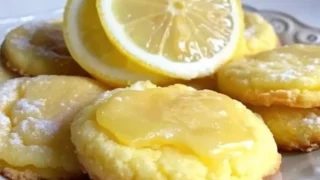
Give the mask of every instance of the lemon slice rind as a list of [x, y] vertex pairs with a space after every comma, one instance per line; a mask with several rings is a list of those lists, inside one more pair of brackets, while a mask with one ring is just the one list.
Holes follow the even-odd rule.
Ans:
[[86, 0], [69, 0], [65, 8], [64, 19], [64, 36], [66, 40], [66, 44], [73, 58], [87, 71], [93, 76], [98, 79], [112, 86], [124, 86], [140, 81], [150, 80], [151, 81], [158, 84], [165, 84], [173, 80], [165, 77], [150, 73], [150, 75], [141, 74], [128, 71], [123, 67], [113, 67], [105, 63], [88, 50], [83, 44], [83, 42], [80, 36], [80, 31], [78, 28], [78, 14], [83, 5]]

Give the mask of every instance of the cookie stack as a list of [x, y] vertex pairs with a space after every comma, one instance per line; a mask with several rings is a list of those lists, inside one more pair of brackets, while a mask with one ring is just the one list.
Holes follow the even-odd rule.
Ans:
[[320, 143], [320, 112], [318, 107], [320, 107], [320, 101], [319, 97], [320, 91], [320, 47], [309, 45], [290, 45], [265, 52], [233, 62], [222, 68], [218, 73], [218, 85], [219, 91], [241, 101], [246, 104], [255, 112], [261, 115], [265, 122], [272, 131], [278, 145], [279, 149], [287, 151], [311, 151], [318, 148]]
[[[257, 180], [275, 173], [280, 168], [281, 158], [271, 132], [262, 120], [240, 102], [212, 90], [216, 88], [215, 71], [228, 62], [237, 58], [276, 48], [278, 39], [271, 25], [257, 14], [243, 12], [240, 0], [155, 1], [145, 0], [134, 1], [122, 0], [68, 0], [63, 21], [29, 22], [14, 28], [7, 34], [1, 48], [3, 59], [0, 74], [0, 174], [11, 180], [40, 180], [75, 179], [114, 180], [169, 180], [249, 179]], [[242, 78], [244, 73], [238, 73], [231, 78]], [[220, 78], [229, 86], [228, 78]]]

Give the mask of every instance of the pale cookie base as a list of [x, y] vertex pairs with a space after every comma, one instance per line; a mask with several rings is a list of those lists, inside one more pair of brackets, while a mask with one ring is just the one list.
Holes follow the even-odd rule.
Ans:
[[[181, 180], [192, 180], [196, 179], [201, 180], [213, 180], [215, 179], [214, 175], [210, 173], [206, 166], [202, 164], [195, 157], [182, 154], [172, 149], [157, 151], [149, 149], [134, 149], [124, 146], [118, 144], [105, 135], [103, 132], [99, 132], [100, 127], [93, 121], [89, 120], [85, 122], [79, 122], [73, 127], [78, 130], [74, 130], [74, 134], [80, 133], [79, 137], [74, 137], [73, 142], [77, 145], [78, 158], [80, 162], [85, 168], [92, 179], [97, 180], [122, 179], [132, 179], [137, 176], [141, 180], [164, 180], [168, 179]], [[253, 154], [251, 158], [257, 159], [260, 163], [264, 163], [263, 168], [264, 168], [263, 173], [258, 179], [269, 176], [276, 173], [279, 169], [281, 162], [281, 155], [272, 156], [268, 152], [264, 153], [260, 156]], [[226, 176], [225, 180], [247, 180], [253, 177], [249, 175], [246, 177]], [[242, 166], [246, 166], [245, 159]], [[258, 171], [256, 169], [251, 171]], [[231, 163], [230, 168], [233, 166]]]
[[320, 142], [320, 109], [315, 108], [305, 109], [294, 108], [284, 107], [277, 107], [275, 106], [271, 107], [267, 107], [249, 106], [253, 111], [261, 115], [265, 122], [272, 132], [280, 150], [285, 151], [298, 151], [309, 152], [319, 148]]
[[[273, 178], [272, 177], [278, 173], [281, 163], [281, 157], [280, 155], [278, 161], [278, 165], [276, 165], [274, 169], [269, 171], [261, 180], [273, 180]], [[87, 164], [88, 168], [88, 172], [94, 172], [96, 171], [93, 167], [98, 164], [88, 161], [87, 162], [87, 158], [79, 156], [78, 157], [79, 161], [83, 164]], [[91, 180], [101, 180], [112, 179], [113, 177], [100, 178], [95, 174], [92, 173], [89, 175]], [[170, 179], [168, 178], [166, 179], [162, 179], [165, 180]], [[278, 180], [283, 180], [281, 179], [275, 179]], [[86, 180], [88, 179], [84, 179], [82, 180]], [[244, 180], [246, 180], [245, 178]]]

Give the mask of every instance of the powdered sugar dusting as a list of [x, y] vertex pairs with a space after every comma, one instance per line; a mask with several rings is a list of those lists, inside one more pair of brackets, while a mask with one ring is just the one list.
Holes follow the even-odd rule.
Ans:
[[40, 84], [44, 84], [47, 85], [52, 84], [52, 81], [51, 80], [53, 77], [49, 75], [40, 75], [35, 77], [34, 77], [29, 80], [26, 84], [28, 84], [30, 82], [35, 82]]
[[23, 143], [22, 139], [21, 138], [18, 133], [11, 133], [10, 136], [9, 143], [12, 145], [22, 145]]
[[9, 117], [7, 117], [4, 113], [0, 112], [0, 126], [3, 127], [1, 126], [6, 126], [10, 124], [10, 120]]
[[115, 100], [121, 102], [124, 100], [120, 97], [115, 97]]
[[224, 68], [220, 72], [225, 74], [226, 76], [233, 77], [233, 79], [244, 85], [248, 85], [252, 83], [262, 85], [260, 86], [265, 86], [265, 83], [276, 83], [280, 85], [284, 84], [288, 85], [293, 83], [308, 86], [314, 86], [319, 83], [318, 77], [320, 76], [320, 63], [320, 47], [307, 47], [295, 45], [289, 45], [291, 46], [286, 46], [269, 51], [258, 54], [254, 56], [244, 58], [237, 61], [234, 61]]
[[107, 99], [109, 99], [114, 94], [117, 92], [123, 91], [125, 89], [119, 88], [118, 89], [111, 91], [107, 91], [103, 93], [101, 93], [103, 94], [99, 96], [101, 97], [98, 97], [95, 103], [95, 104], [99, 104], [106, 100]]
[[18, 97], [18, 91], [17, 93], [18, 86], [27, 78], [17, 78], [19, 79], [15, 79], [7, 81], [6, 82], [1, 84], [0, 89], [0, 106], [4, 106], [11, 102], [15, 101]]
[[246, 39], [253, 39], [258, 36], [256, 35], [263, 34], [263, 31], [269, 31], [272, 26], [268, 24], [268, 22], [261, 16], [255, 13], [251, 13], [247, 12], [245, 14], [245, 22], [246, 28], [244, 32], [244, 35]]
[[149, 81], [139, 81], [135, 83], [128, 88], [131, 90], [133, 90], [142, 91], [146, 89], [156, 88], [157, 86], [152, 83]]
[[319, 127], [320, 125], [320, 117], [317, 115], [313, 113], [310, 113], [308, 116], [303, 119], [303, 123], [304, 122], [310, 127], [312, 127], [310, 128], [317, 126], [315, 127]]
[[246, 28], [244, 34], [246, 39], [249, 39], [254, 38], [257, 32], [257, 31], [255, 27], [256, 26], [253, 26]]
[[15, 38], [11, 39], [11, 43], [15, 44], [17, 48], [22, 49], [30, 48], [31, 46], [29, 42], [31, 40], [23, 36], [14, 35], [14, 37]]
[[11, 122], [9, 117], [4, 114], [5, 113], [0, 112], [0, 130], [1, 128], [0, 134], [0, 138], [7, 136], [8, 133], [10, 133], [11, 127]]
[[221, 110], [220, 112], [219, 110], [219, 114], [222, 116], [227, 116], [228, 114], [225, 110]]
[[143, 91], [145, 88], [143, 84], [145, 83], [142, 82], [138, 82], [134, 84], [130, 87], [130, 89], [139, 91]]
[[41, 114], [40, 108], [44, 107], [45, 105], [46, 100], [45, 99], [33, 100], [24, 99], [20, 99], [17, 103], [16, 106], [17, 110], [22, 112], [25, 113], [34, 113]]
[[[67, 48], [66, 47], [63, 36], [62, 29], [58, 26], [56, 26], [51, 23], [44, 22], [40, 21], [35, 21], [33, 22], [29, 22], [24, 24], [20, 26], [20, 28], [26, 31], [25, 34], [12, 33], [12, 37], [14, 37], [10, 39], [11, 44], [12, 43], [18, 48], [23, 50], [30, 49], [40, 56], [49, 57], [54, 60], [59, 59], [71, 59], [71, 56], [69, 54], [65, 54], [62, 52], [69, 52], [63, 50]], [[43, 40], [47, 39], [50, 41], [55, 42], [54, 44], [50, 43], [50, 45], [42, 44], [44, 45], [35, 45], [31, 43], [33, 37], [41, 30], [42, 30]]]
[[28, 31], [28, 33], [33, 34], [40, 28], [45, 26], [48, 24], [42, 21], [31, 21], [26, 23], [22, 25], [21, 24], [21, 28], [23, 28], [23, 29]]
[[28, 119], [22, 121], [20, 125], [22, 132], [26, 133], [30, 133], [34, 136], [40, 136], [51, 137], [55, 135], [58, 131], [59, 129], [59, 125], [53, 121], [41, 119], [37, 119], [29, 117]]
[[283, 73], [275, 74], [270, 74], [270, 77], [274, 79], [277, 79], [281, 81], [285, 81], [297, 78], [297, 77], [302, 76], [302, 73], [293, 69], [286, 69], [288, 70], [281, 72]]

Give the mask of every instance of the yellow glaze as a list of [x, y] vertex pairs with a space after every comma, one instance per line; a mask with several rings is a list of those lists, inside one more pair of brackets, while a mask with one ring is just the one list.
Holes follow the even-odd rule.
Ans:
[[[227, 101], [230, 100], [222, 96], [218, 96], [216, 92], [206, 90], [198, 91], [183, 88], [184, 86], [177, 85], [164, 88], [157, 88], [140, 91], [129, 90], [116, 93], [107, 101], [99, 106], [96, 114], [98, 123], [116, 137], [118, 141], [124, 144], [140, 148], [144, 147], [159, 148], [165, 146], [172, 146], [185, 151], [190, 152], [201, 158], [206, 159], [210, 158], [215, 159], [241, 155], [246, 152], [253, 146], [254, 141], [251, 128], [244, 125], [245, 116], [240, 109], [229, 105]], [[237, 131], [236, 134], [229, 133]]]

